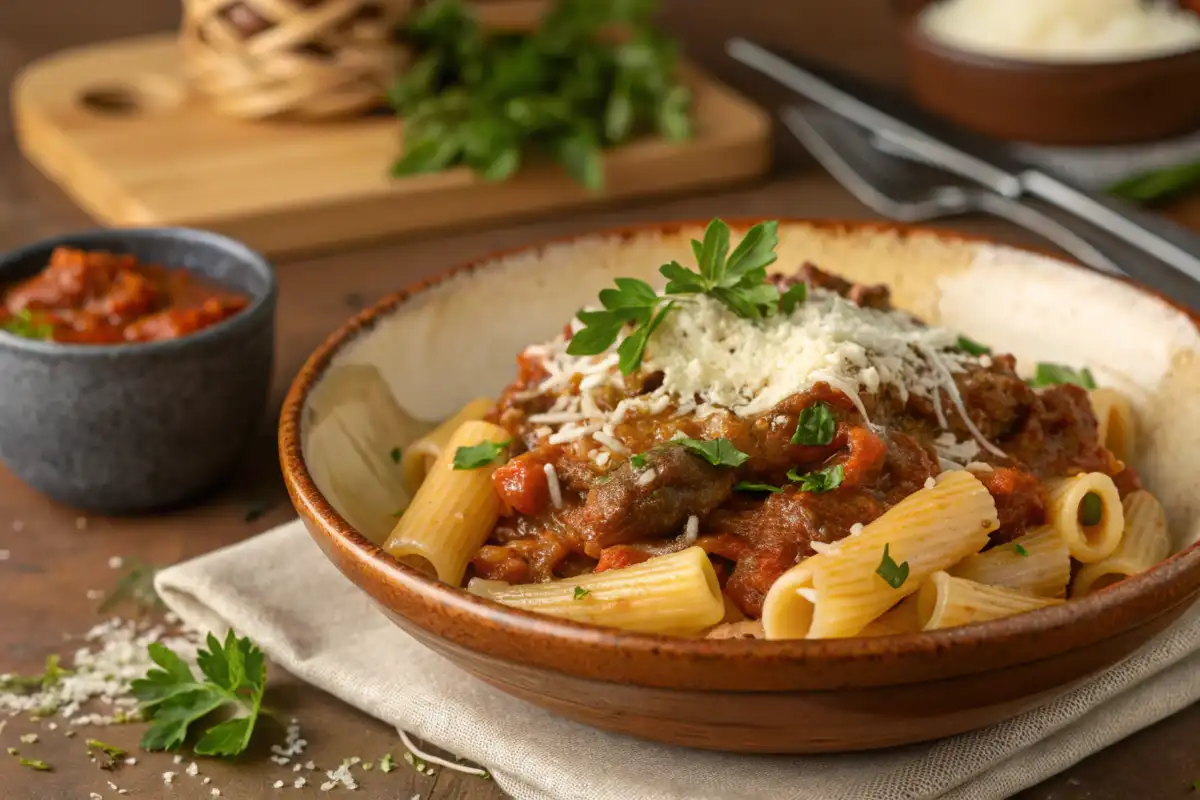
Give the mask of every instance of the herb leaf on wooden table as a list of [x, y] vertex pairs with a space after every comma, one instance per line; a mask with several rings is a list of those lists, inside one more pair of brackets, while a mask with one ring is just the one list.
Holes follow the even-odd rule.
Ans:
[[394, 176], [422, 174], [465, 164], [485, 180], [498, 181], [511, 177], [529, 155], [539, 154], [558, 160], [575, 180], [594, 192], [604, 188], [603, 150], [653, 132], [672, 142], [691, 137], [691, 91], [677, 79], [677, 46], [650, 22], [657, 3], [650, 0], [559, 0], [533, 32], [485, 30], [459, 0], [433, 0], [414, 14], [401, 35], [418, 55], [388, 93], [392, 106], [404, 120], [403, 153], [391, 168]]

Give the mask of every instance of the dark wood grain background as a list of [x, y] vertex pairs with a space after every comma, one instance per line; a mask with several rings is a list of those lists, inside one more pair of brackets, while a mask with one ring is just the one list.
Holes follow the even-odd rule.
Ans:
[[[10, 550], [10, 559], [0, 563], [0, 672], [36, 670], [48, 653], [69, 651], [63, 635], [82, 633], [97, 620], [86, 592], [110, 587], [116, 575], [106, 565], [110, 556], [138, 556], [153, 563], [172, 563], [245, 538], [292, 517], [277, 471], [273, 428], [283, 390], [309, 352], [352, 312], [414, 279], [498, 248], [632, 221], [721, 215], [872, 217], [812, 164], [777, 130], [777, 171], [763, 184], [703, 197], [679, 198], [549, 220], [399, 242], [278, 264], [281, 289], [275, 403], [249, 458], [227, 486], [194, 507], [164, 516], [124, 519], [86, 519], [47, 502], [0, 469], [0, 549]], [[788, 96], [725, 59], [721, 48], [728, 35], [739, 34], [832, 62], [884, 83], [901, 84], [898, 50], [884, 0], [666, 0], [664, 22], [684, 40], [688, 52], [729, 83], [771, 108]], [[111, 775], [88, 763], [79, 740], [41, 730], [42, 741], [27, 750], [55, 765], [53, 773], [31, 773], [9, 758], [0, 759], [0, 798], [15, 800], [81, 800], [95, 791], [105, 798], [118, 797], [105, 783], [111, 779], [135, 797], [210, 798], [214, 786], [228, 799], [271, 796], [275, 779], [290, 781], [293, 773], [266, 760], [266, 744], [236, 763], [203, 763], [209, 786], [181, 775], [171, 789], [162, 785], [161, 772], [174, 768], [168, 755], [139, 754], [139, 764]], [[1091, 758], [1019, 796], [1021, 800], [1123, 800], [1189, 797], [1200, 772], [1200, 710], [1194, 707]], [[7, 85], [23, 64], [60, 48], [175, 27], [178, 4], [143, 0], [0, 0], [0, 83]], [[274, 671], [272, 703], [301, 720], [312, 758], [329, 769], [354, 754], [366, 759], [403, 752], [392, 729]], [[0, 107], [0, 250], [91, 223], [19, 156], [6, 105]], [[358, 797], [435, 800], [490, 800], [502, 796], [494, 784], [440, 770], [432, 777], [420, 776], [402, 764], [396, 772], [365, 777]], [[950, 226], [991, 233], [1020, 244], [1032, 239], [998, 222], [970, 220]], [[17, 717], [0, 734], [0, 746], [13, 746], [20, 734], [40, 728]], [[132, 748], [141, 734], [137, 726], [105, 730], [102, 738]], [[1166, 211], [1200, 228], [1200, 197]], [[266, 515], [247, 521], [249, 510], [267, 504]]]

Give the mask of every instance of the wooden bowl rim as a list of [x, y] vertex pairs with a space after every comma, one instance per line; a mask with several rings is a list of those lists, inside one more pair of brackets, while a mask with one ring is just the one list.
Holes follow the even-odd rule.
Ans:
[[1200, 70], [1200, 45], [1193, 48], [1144, 57], [1093, 61], [1042, 61], [978, 52], [946, 43], [929, 35], [918, 19], [933, 0], [928, 0], [917, 11], [900, 11], [902, 34], [912, 46], [923, 50], [946, 62], [971, 69], [1011, 73], [1013, 78], [1026, 77], [1096, 79], [1096, 70], [1151, 69], [1162, 72], [1173, 70]]
[[[279, 449], [284, 480], [296, 511], [313, 523], [309, 531], [323, 535], [364, 568], [438, 614], [493, 629], [492, 634], [524, 638], [529, 644], [586, 646], [599, 656], [660, 657], [701, 661], [714, 666], [724, 663], [831, 662], [936, 654], [940, 659], [959, 647], [965, 650], [995, 641], [1030, 636], [1045, 637], [1081, 625], [1097, 626], [1099, 642], [1167, 611], [1180, 601], [1154, 602], [1150, 596], [1193, 578], [1200, 586], [1200, 540], [1148, 570], [1081, 599], [1011, 617], [949, 629], [881, 637], [785, 640], [717, 640], [684, 638], [611, 629], [510, 608], [443, 583], [399, 562], [358, 532], [327, 502], [305, 465], [300, 434], [302, 414], [309, 396], [338, 352], [422, 292], [506, 257], [595, 237], [628, 239], [647, 234], [672, 235], [685, 228], [703, 229], [708, 219], [638, 223], [506, 248], [447, 269], [385, 297], [332, 333], [309, 357], [290, 386], [280, 414]], [[1009, 245], [987, 236], [970, 235], [931, 226], [887, 222], [777, 217], [781, 225], [803, 225], [820, 230], [837, 230], [900, 236], [931, 235], [948, 242], [1010, 248], [1045, 256], [1068, 266], [1083, 267], [1048, 251]], [[1105, 616], [1138, 601], [1150, 601], [1155, 611], [1118, 630], [1104, 625]], [[1186, 314], [1199, 329], [1200, 316], [1132, 281], [1123, 281], [1142, 291], [1164, 300]], [[763, 218], [731, 217], [725, 221], [739, 231], [759, 222]], [[1023, 661], [1047, 657], [1040, 652]]]

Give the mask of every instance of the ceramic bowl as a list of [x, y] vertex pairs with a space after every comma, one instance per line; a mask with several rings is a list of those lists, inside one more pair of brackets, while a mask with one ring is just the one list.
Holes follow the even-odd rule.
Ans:
[[[515, 374], [514, 356], [528, 344], [550, 338], [615, 275], [657, 279], [658, 264], [690, 257], [689, 238], [702, 236], [701, 224], [674, 224], [625, 230], [547, 244], [472, 263], [391, 296], [336, 331], [304, 365], [284, 403], [278, 444], [290, 497], [313, 537], [334, 564], [408, 633], [480, 679], [532, 703], [591, 725], [670, 743], [730, 751], [795, 753], [868, 749], [933, 739], [989, 725], [1046, 703], [1088, 676], [1119, 661], [1173, 622], [1200, 593], [1200, 495], [1194, 489], [1200, 438], [1200, 407], [1192, 399], [1200, 381], [1200, 332], [1186, 315], [1146, 291], [1044, 256], [937, 231], [890, 225], [792, 222], [781, 222], [778, 269], [789, 272], [807, 260], [856, 280], [891, 283], [897, 305], [1017, 355], [1027, 366], [1038, 360], [1090, 365], [1098, 380], [1128, 392], [1146, 428], [1136, 466], [1169, 511], [1179, 553], [1152, 570], [1081, 600], [1016, 617], [960, 628], [895, 637], [784, 641], [711, 641], [621, 632], [512, 610], [438, 582], [398, 563], [377, 547], [393, 524], [387, 472], [352, 475], [352, 460], [338, 460], [345, 447], [391, 449], [399, 436], [444, 417], [477, 395], [495, 395]], [[360, 399], [368, 390], [387, 394], [392, 408], [374, 419]], [[373, 512], [347, 520], [347, 491], [378, 503]]]
[[916, 17], [932, 0], [896, 0], [896, 5], [911, 88], [919, 103], [931, 111], [965, 127], [996, 138], [1048, 145], [1073, 146], [1121, 145], [1165, 139], [1200, 129], [1200, 102], [1196, 102], [1200, 78], [1200, 49], [1158, 57], [1103, 63], [1045, 63], [977, 54], [938, 42], [924, 32]]
[[0, 286], [6, 286], [40, 272], [57, 246], [133, 254], [139, 261], [189, 270], [253, 298], [249, 307], [226, 321], [183, 338], [158, 342], [97, 346], [49, 343], [0, 332], [0, 459], [16, 476], [61, 504], [97, 513], [128, 513], [168, 507], [193, 498], [229, 474], [264, 417], [272, 369], [276, 285], [272, 269], [259, 253], [218, 234], [186, 228], [105, 230], [71, 234], [37, 242], [0, 257]]

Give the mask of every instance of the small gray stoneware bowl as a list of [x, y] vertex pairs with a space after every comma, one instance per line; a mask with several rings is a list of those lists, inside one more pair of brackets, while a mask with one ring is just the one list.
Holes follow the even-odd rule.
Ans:
[[31, 340], [0, 331], [0, 458], [16, 475], [57, 502], [82, 510], [103, 513], [129, 513], [173, 506], [194, 497], [229, 474], [263, 419], [272, 371], [277, 285], [269, 262], [246, 246], [215, 233], [181, 228], [99, 230], [61, 236], [37, 242], [0, 257], [0, 287], [7, 287], [44, 269], [54, 248], [62, 246], [134, 255], [140, 262], [186, 269], [251, 297], [248, 308], [219, 324], [176, 340], [112, 345], [80, 345]]

